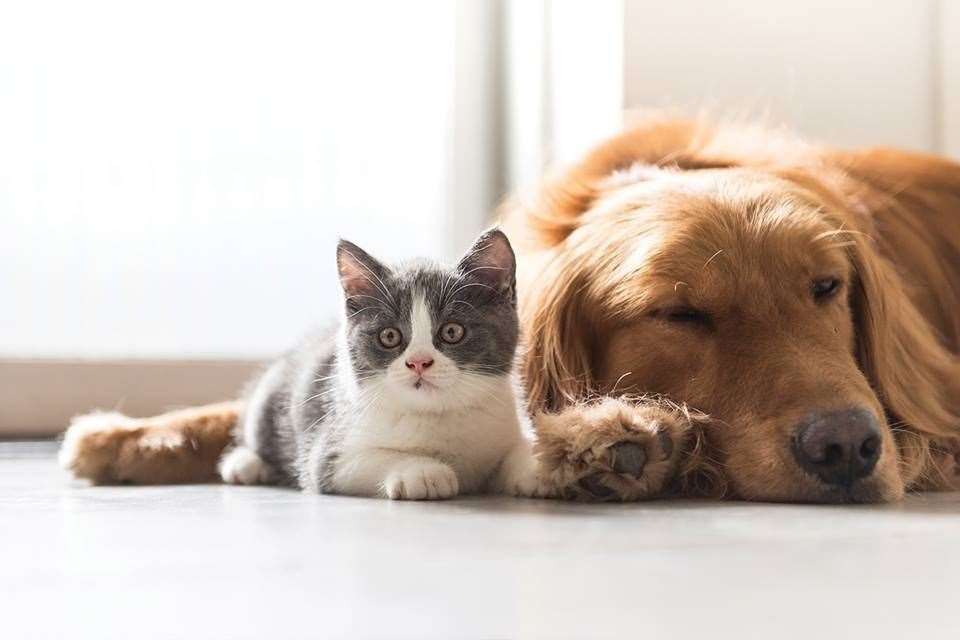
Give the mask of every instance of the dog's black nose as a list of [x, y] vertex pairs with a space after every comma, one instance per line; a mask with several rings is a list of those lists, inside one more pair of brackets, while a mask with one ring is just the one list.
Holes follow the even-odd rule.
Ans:
[[827, 484], [847, 486], [871, 473], [881, 453], [881, 434], [873, 413], [863, 408], [854, 408], [834, 412], [813, 414], [800, 423], [797, 427], [794, 445], [794, 454], [802, 468], [815, 475]]

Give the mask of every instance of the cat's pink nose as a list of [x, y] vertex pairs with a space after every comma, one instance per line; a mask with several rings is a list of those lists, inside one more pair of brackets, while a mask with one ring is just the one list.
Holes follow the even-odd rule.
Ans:
[[417, 374], [422, 376], [424, 371], [428, 368], [433, 365], [434, 361], [431, 357], [413, 357], [406, 360], [406, 366], [408, 369], [415, 370]]

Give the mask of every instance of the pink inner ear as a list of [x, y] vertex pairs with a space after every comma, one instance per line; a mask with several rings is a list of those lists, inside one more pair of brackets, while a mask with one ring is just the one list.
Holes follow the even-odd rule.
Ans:
[[474, 277], [497, 288], [501, 288], [513, 282], [515, 269], [515, 262], [513, 252], [508, 240], [502, 233], [492, 232], [482, 236], [467, 255], [461, 262], [460, 269], [463, 273], [469, 273]]
[[357, 246], [344, 242], [338, 247], [337, 256], [337, 264], [342, 288], [348, 297], [353, 296], [368, 295], [375, 296], [380, 295], [381, 280], [385, 277], [389, 270]]
[[371, 286], [367, 278], [354, 267], [349, 268], [341, 271], [341, 283], [344, 290], [348, 295], [358, 295], [370, 290]]
[[344, 251], [340, 256], [338, 267], [342, 287], [348, 295], [355, 295], [359, 290], [369, 286], [369, 282], [363, 271], [363, 268], [355, 257]]

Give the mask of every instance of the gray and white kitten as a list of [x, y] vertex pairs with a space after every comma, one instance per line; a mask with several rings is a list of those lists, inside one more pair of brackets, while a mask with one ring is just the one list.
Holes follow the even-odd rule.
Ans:
[[270, 366], [252, 386], [235, 436], [236, 444], [220, 461], [221, 477], [230, 483], [271, 483], [295, 485], [307, 491], [407, 499], [435, 499], [485, 491], [542, 497], [554, 493], [540, 477], [526, 432], [525, 414], [511, 375], [518, 338], [514, 255], [507, 237], [497, 229], [484, 233], [455, 268], [443, 268], [421, 261], [390, 269], [355, 245], [341, 240], [337, 250], [338, 269], [344, 295], [343, 317], [338, 330], [313, 336]]

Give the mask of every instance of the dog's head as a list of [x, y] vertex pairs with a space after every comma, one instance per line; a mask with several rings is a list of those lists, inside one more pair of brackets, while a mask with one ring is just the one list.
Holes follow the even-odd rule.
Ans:
[[897, 500], [921, 469], [929, 445], [921, 430], [944, 425], [951, 419], [933, 387], [943, 351], [909, 300], [892, 266], [879, 256], [868, 233], [869, 220], [816, 172], [793, 169], [708, 168], [689, 171], [638, 166], [598, 181], [581, 214], [563, 219], [564, 229], [532, 260], [538, 276], [523, 297], [528, 346], [526, 373], [533, 403], [552, 409], [593, 394], [659, 393], [709, 414], [704, 433], [712, 456], [735, 495], [752, 499], [828, 502]]

